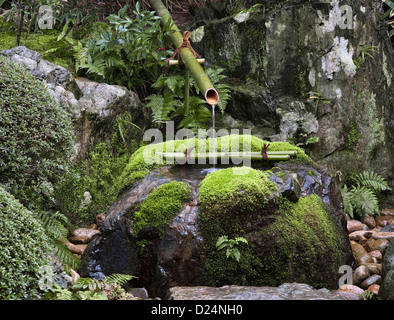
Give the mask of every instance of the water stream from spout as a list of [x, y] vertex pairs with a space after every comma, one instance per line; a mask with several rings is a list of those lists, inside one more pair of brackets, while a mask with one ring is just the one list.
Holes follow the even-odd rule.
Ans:
[[213, 151], [213, 168], [217, 167], [216, 166], [216, 144], [215, 137], [216, 139], [215, 124], [215, 106], [216, 105], [212, 104], [212, 133]]

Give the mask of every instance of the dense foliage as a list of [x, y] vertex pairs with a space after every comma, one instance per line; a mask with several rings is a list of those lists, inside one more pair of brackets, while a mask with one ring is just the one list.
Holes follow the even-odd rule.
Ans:
[[37, 80], [26, 70], [4, 57], [0, 57], [0, 182], [17, 198], [30, 208], [41, 206], [45, 201], [49, 200], [53, 189], [53, 185], [64, 171], [67, 165], [67, 160], [72, 153], [73, 137], [73, 130], [71, 121], [67, 113], [57, 105], [46, 89], [43, 83]]
[[34, 217], [33, 213], [28, 210], [17, 200], [13, 196], [0, 186], [0, 289], [0, 299], [25, 299], [39, 297], [40, 292], [38, 280], [40, 276], [41, 267], [49, 264], [49, 253], [50, 249], [47, 235], [39, 222]]

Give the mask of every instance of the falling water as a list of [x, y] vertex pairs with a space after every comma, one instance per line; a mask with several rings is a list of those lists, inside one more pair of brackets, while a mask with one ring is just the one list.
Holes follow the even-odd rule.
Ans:
[[217, 167], [216, 166], [216, 150], [215, 131], [215, 106], [216, 105], [212, 104], [212, 122], [212, 133], [213, 151], [213, 168]]

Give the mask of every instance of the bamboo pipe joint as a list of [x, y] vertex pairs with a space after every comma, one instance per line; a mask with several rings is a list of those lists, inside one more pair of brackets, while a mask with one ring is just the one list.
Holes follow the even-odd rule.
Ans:
[[216, 89], [212, 88], [208, 88], [205, 93], [205, 99], [208, 103], [208, 104], [212, 105], [216, 105], [218, 103], [219, 99], [219, 95]]

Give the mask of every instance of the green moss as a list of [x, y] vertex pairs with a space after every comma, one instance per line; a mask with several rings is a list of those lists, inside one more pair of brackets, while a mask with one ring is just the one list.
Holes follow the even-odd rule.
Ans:
[[[138, 147], [135, 140], [136, 128], [131, 125], [131, 114], [127, 112], [118, 116], [113, 126], [113, 130], [110, 144], [103, 142], [98, 143], [89, 154], [87, 160], [81, 160], [75, 163], [69, 173], [63, 177], [61, 182], [56, 187], [56, 193], [61, 211], [65, 213], [74, 213], [82, 223], [91, 223], [96, 215], [105, 211], [107, 207], [118, 198], [120, 194], [124, 191], [123, 186], [133, 184], [144, 177], [145, 173], [137, 171], [133, 172], [125, 178], [124, 184], [120, 184], [119, 177], [122, 173], [131, 156]], [[81, 207], [82, 202], [86, 191], [90, 193], [92, 200], [88, 205]]]
[[[260, 152], [264, 144], [270, 143], [254, 136], [248, 135], [228, 135], [212, 139], [199, 139], [195, 138], [163, 142], [144, 146], [137, 150], [131, 157], [123, 172], [119, 177], [117, 182], [120, 188], [124, 189], [130, 186], [129, 181], [129, 177], [137, 172], [142, 177], [150, 172], [149, 170], [166, 164], [160, 157], [155, 154], [157, 152], [183, 152], [188, 148], [196, 146], [196, 152], [206, 152], [213, 148], [214, 143], [218, 152], [231, 151], [244, 151], [244, 143], [248, 151], [256, 152]], [[268, 151], [288, 151], [295, 150], [298, 152], [297, 157], [293, 161], [306, 164], [313, 163], [311, 159], [302, 149], [287, 142], [271, 142]]]
[[357, 126], [357, 124], [355, 120], [351, 121], [347, 128], [345, 130], [347, 133], [347, 146], [348, 150], [353, 150], [356, 146], [358, 142], [361, 137], [361, 134]]
[[[20, 45], [28, 48], [34, 51], [41, 53], [43, 59], [47, 60], [53, 63], [65, 67], [72, 72], [74, 64], [73, 59], [73, 51], [69, 43], [64, 40], [56, 41], [60, 31], [54, 30], [43, 30], [36, 33], [29, 33], [23, 32], [21, 35]], [[9, 49], [17, 46], [16, 39], [16, 32], [7, 28], [2, 28], [0, 31], [0, 50]]]
[[211, 280], [213, 285], [223, 285], [229, 282], [241, 284], [254, 283], [258, 276], [258, 272], [261, 268], [261, 262], [258, 257], [253, 251], [253, 246], [239, 245], [241, 255], [240, 263], [227, 259], [224, 252], [217, 252], [215, 244], [219, 236], [227, 235], [231, 238], [243, 236], [245, 223], [258, 224], [259, 213], [263, 210], [275, 186], [268, 180], [269, 174], [262, 171], [244, 167], [235, 167], [212, 172], [201, 182], [199, 191], [200, 223], [207, 257], [206, 261], [207, 277]]
[[[263, 229], [262, 234], [263, 238], [268, 239], [275, 233], [275, 241], [274, 250], [259, 253], [264, 255], [264, 269], [266, 270], [264, 282], [270, 285], [278, 285], [284, 282], [301, 282], [308, 283], [317, 287], [330, 287], [330, 281], [336, 273], [341, 263], [342, 252], [341, 247], [342, 242], [337, 228], [325, 205], [320, 198], [315, 195], [299, 199], [297, 203], [293, 204], [286, 200], [281, 199], [279, 214], [280, 215], [273, 224]], [[331, 266], [330, 270], [321, 270], [322, 262], [324, 266]]]
[[191, 191], [190, 187], [187, 183], [176, 181], [172, 181], [172, 182], [162, 185], [153, 190], [141, 204], [139, 210], [134, 213], [133, 222], [133, 230], [137, 235], [144, 227], [153, 227], [157, 229], [162, 236], [163, 229], [172, 218], [178, 214], [181, 210], [185, 201], [189, 200], [191, 196]]
[[260, 209], [264, 206], [275, 187], [273, 183], [268, 180], [269, 176], [267, 173], [247, 167], [234, 167], [212, 172], [201, 182], [199, 192], [199, 202], [203, 213], [202, 218], [204, 220], [209, 219], [218, 214], [225, 215], [234, 213], [239, 214], [248, 211], [254, 211]]

